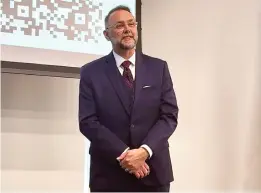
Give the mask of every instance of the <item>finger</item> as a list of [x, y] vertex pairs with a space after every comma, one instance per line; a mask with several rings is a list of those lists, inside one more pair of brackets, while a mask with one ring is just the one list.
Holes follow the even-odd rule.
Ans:
[[126, 156], [128, 152], [127, 150], [126, 152], [122, 153], [119, 157], [117, 157], [118, 162], [119, 161], [123, 160]]
[[141, 178], [145, 177], [145, 173], [144, 173], [142, 168], [138, 169], [140, 170], [136, 170], [140, 177]]
[[144, 167], [148, 170], [146, 171], [150, 171], [150, 168], [146, 162], [144, 165]]
[[142, 173], [143, 171], [144, 177], [148, 175], [149, 173], [149, 171], [144, 167], [146, 166], [142, 166], [141, 169]]
[[121, 161], [128, 159], [126, 158], [131, 159], [129, 158], [133, 157], [133, 151], [131, 150], [129, 150], [125, 152], [120, 155], [117, 159], [118, 160], [123, 160]]
[[142, 172], [146, 175], [147, 175], [148, 171], [146, 167], [143, 165], [141, 168]]
[[139, 180], [140, 179], [144, 177], [144, 174], [142, 170], [140, 170], [138, 172], [139, 176]]
[[137, 178], [139, 179], [140, 177], [140, 175], [138, 171], [137, 171], [134, 173], [136, 177]]

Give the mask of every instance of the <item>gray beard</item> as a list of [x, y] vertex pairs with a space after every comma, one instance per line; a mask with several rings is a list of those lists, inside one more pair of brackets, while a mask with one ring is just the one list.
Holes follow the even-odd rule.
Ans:
[[134, 48], [135, 48], [136, 44], [135, 38], [134, 40], [134, 44], [130, 45], [125, 45], [122, 43], [120, 43], [120, 48], [126, 50], [130, 50]]

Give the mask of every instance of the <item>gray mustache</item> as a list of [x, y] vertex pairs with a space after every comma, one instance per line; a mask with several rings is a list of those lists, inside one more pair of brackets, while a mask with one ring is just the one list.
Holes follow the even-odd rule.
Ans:
[[134, 37], [132, 36], [126, 36], [121, 39], [123, 40], [125, 38], [129, 37], [130, 38], [134, 39]]

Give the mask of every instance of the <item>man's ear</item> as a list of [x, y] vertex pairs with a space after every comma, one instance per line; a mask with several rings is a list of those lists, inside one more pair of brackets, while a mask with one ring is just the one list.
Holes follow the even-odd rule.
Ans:
[[103, 32], [105, 38], [109, 41], [110, 41], [110, 39], [108, 35], [108, 33], [105, 29]]

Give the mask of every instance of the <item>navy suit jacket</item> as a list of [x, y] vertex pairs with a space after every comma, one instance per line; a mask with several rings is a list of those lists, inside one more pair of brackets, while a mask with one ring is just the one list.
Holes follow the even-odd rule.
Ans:
[[135, 91], [133, 97], [132, 109], [130, 106], [130, 98], [125, 86], [121, 75], [118, 69], [112, 51], [110, 54], [87, 64], [82, 66], [80, 74], [79, 101], [79, 125], [81, 133], [90, 140], [91, 144], [89, 153], [91, 158], [90, 167], [90, 186], [104, 188], [119, 185], [125, 185], [136, 177], [123, 170], [116, 159], [127, 147], [134, 148], [138, 148], [144, 144], [148, 145], [151, 149], [153, 153], [152, 157], [146, 161], [151, 170], [150, 174], [139, 181], [148, 185], [164, 185], [169, 183], [174, 180], [169, 150], [168, 139], [177, 127], [178, 108], [171, 78], [166, 62], [160, 59], [154, 58], [136, 51], [135, 78]]

